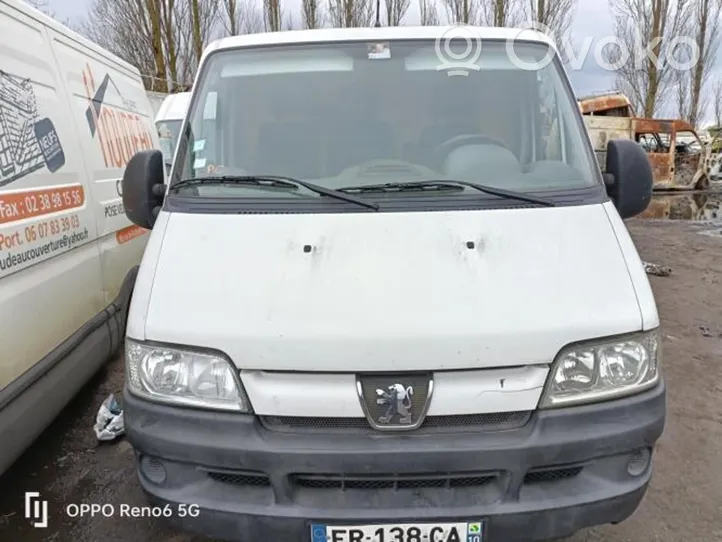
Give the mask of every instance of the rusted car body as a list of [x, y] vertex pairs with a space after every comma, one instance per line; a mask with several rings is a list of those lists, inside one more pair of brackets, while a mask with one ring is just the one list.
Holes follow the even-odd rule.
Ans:
[[607, 142], [611, 139], [633, 139], [646, 148], [654, 174], [654, 190], [691, 190], [708, 188], [711, 182], [710, 173], [719, 157], [711, 152], [709, 148], [700, 138], [691, 124], [682, 120], [641, 118], [635, 117], [629, 100], [623, 94], [607, 94], [580, 98], [579, 104], [598, 159], [601, 167], [605, 166]]

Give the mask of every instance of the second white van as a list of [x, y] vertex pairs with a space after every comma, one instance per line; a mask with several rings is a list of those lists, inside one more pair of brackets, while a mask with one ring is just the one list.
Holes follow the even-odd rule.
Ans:
[[190, 92], [170, 94], [163, 100], [155, 117], [155, 123], [158, 133], [161, 148], [166, 164], [171, 165], [180, 133], [181, 126], [186, 114], [190, 100], [191, 94]]

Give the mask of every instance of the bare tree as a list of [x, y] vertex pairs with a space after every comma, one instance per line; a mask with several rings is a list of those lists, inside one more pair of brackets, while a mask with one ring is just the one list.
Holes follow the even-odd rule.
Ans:
[[435, 0], [419, 0], [420, 24], [426, 26], [433, 26], [439, 24], [439, 18]]
[[132, 0], [94, 0], [90, 7], [86, 20], [80, 23], [80, 31], [88, 38], [137, 67], [142, 75], [146, 88], [153, 90], [159, 90], [165, 82], [156, 80], [156, 60], [153, 54], [153, 39], [151, 34], [146, 5], [144, 1]]
[[178, 52], [176, 43], [177, 39], [175, 29], [176, 24], [175, 15], [175, 0], [164, 0], [160, 2], [160, 19], [163, 44], [165, 48], [165, 61], [167, 68], [167, 74], [170, 81], [169, 91], [172, 91], [178, 84]]
[[264, 19], [263, 14], [256, 3], [252, 0], [222, 0], [222, 5], [225, 15], [222, 19], [224, 28], [228, 34], [232, 35], [258, 33], [264, 31]]
[[263, 16], [260, 10], [255, 5], [250, 2], [243, 3], [246, 7], [244, 11], [240, 11], [242, 15], [240, 19], [241, 22], [240, 27], [242, 33], [247, 34], [263, 32], [264, 28], [263, 21]]
[[[575, 7], [576, 9], [576, 0], [527, 0], [527, 15], [531, 21], [542, 24], [549, 29], [554, 36], [558, 43], [569, 38]], [[637, 3], [645, 0], [623, 0]]]
[[329, 4], [328, 11], [330, 22], [334, 27], [364, 27], [371, 26], [371, 22], [375, 19], [375, 1], [369, 0], [329, 0]]
[[324, 23], [324, 16], [322, 7], [317, 0], [302, 0], [301, 5], [301, 16], [303, 28], [310, 29], [314, 29], [322, 27]]
[[[206, 44], [222, 30], [222, 25], [219, 20], [219, 3], [215, 0], [176, 0], [175, 23], [177, 30], [176, 41], [179, 52], [178, 62], [179, 79], [184, 82], [183, 86], [187, 86], [194, 80], [199, 61]], [[194, 5], [197, 1], [198, 11], [194, 14]]]
[[161, 0], [145, 0], [145, 5], [147, 12], [147, 17], [143, 18], [146, 25], [146, 32], [149, 32], [155, 67], [155, 74], [154, 78], [155, 82], [154, 89], [161, 92], [168, 92], [166, 65], [163, 40], [163, 26], [161, 16]]
[[399, 26], [407, 12], [410, 4], [410, 0], [385, 0], [385, 4], [387, 17], [387, 26]]
[[[87, 18], [79, 24], [79, 32], [139, 68], [147, 89], [163, 92], [188, 88], [194, 79], [199, 60], [198, 49], [202, 50], [217, 28], [217, 4], [214, 0], [124, 0], [93, 0]], [[198, 7], [194, 16], [194, 4]]]
[[712, 87], [711, 98], [713, 108], [714, 116], [714, 122], [716, 127], [722, 127], [722, 79], [717, 79]]
[[202, 55], [203, 47], [201, 36], [201, 25], [199, 0], [190, 0], [191, 8], [192, 25], [193, 43], [194, 51], [197, 59], [199, 62]]
[[450, 18], [452, 22], [457, 23], [472, 24], [477, 22], [479, 9], [478, 0], [443, 0]]
[[176, 0], [174, 7], [172, 32], [173, 32], [175, 46], [177, 51], [177, 64], [178, 80], [176, 84], [177, 87], [190, 87], [193, 80], [198, 62], [193, 39], [193, 27], [191, 11], [191, 5], [185, 0]]
[[[699, 59], [691, 70], [680, 72], [680, 88], [688, 87], [689, 104], [687, 113], [684, 117], [693, 125], [697, 125], [706, 112], [708, 106], [704, 89], [709, 77], [709, 72], [716, 60], [719, 47], [719, 20], [722, 9], [722, 0], [693, 0], [691, 7], [691, 24], [692, 36], [699, 51]], [[684, 83], [682, 79], [688, 79]]]
[[237, 0], [222, 0], [222, 5], [224, 9], [226, 17], [223, 20], [224, 27], [229, 34], [233, 36], [238, 34], [238, 27], [239, 29], [238, 19]]
[[282, 28], [283, 14], [281, 8], [280, 0], [263, 0], [263, 8], [265, 27], [266, 31], [280, 31]]
[[676, 94], [677, 116], [681, 119], [689, 119], [691, 114], [691, 96], [689, 84], [690, 80], [687, 72], [679, 71], [676, 75], [675, 79], [676, 83]]
[[673, 94], [674, 86], [677, 81], [671, 65], [666, 58], [671, 40], [685, 32], [687, 26], [689, 11], [687, 0], [609, 0], [615, 17], [615, 32], [618, 39], [631, 54], [625, 61], [619, 48], [605, 50], [606, 60], [617, 67], [617, 87], [628, 96], [636, 113], [652, 118], [663, 106], [667, 97]]
[[506, 27], [515, 26], [520, 23], [524, 15], [523, 10], [522, 0], [482, 0], [481, 5], [481, 21], [486, 25], [500, 27]]

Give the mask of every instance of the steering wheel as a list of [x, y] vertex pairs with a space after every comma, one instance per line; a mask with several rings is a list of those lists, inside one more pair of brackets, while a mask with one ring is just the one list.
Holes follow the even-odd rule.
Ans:
[[506, 143], [498, 139], [484, 135], [478, 134], [466, 134], [453, 137], [445, 141], [437, 146], [432, 153], [432, 157], [434, 164], [441, 166], [450, 153], [457, 148], [466, 145], [492, 145], [501, 147], [507, 149]]

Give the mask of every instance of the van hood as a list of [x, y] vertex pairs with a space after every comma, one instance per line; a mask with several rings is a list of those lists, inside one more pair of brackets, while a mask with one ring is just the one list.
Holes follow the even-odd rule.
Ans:
[[641, 330], [642, 316], [619, 243], [602, 204], [571, 207], [453, 212], [274, 215], [168, 214], [145, 317], [145, 340], [218, 349], [243, 369], [336, 372], [465, 369], [550, 363], [561, 348], [570, 342]]

